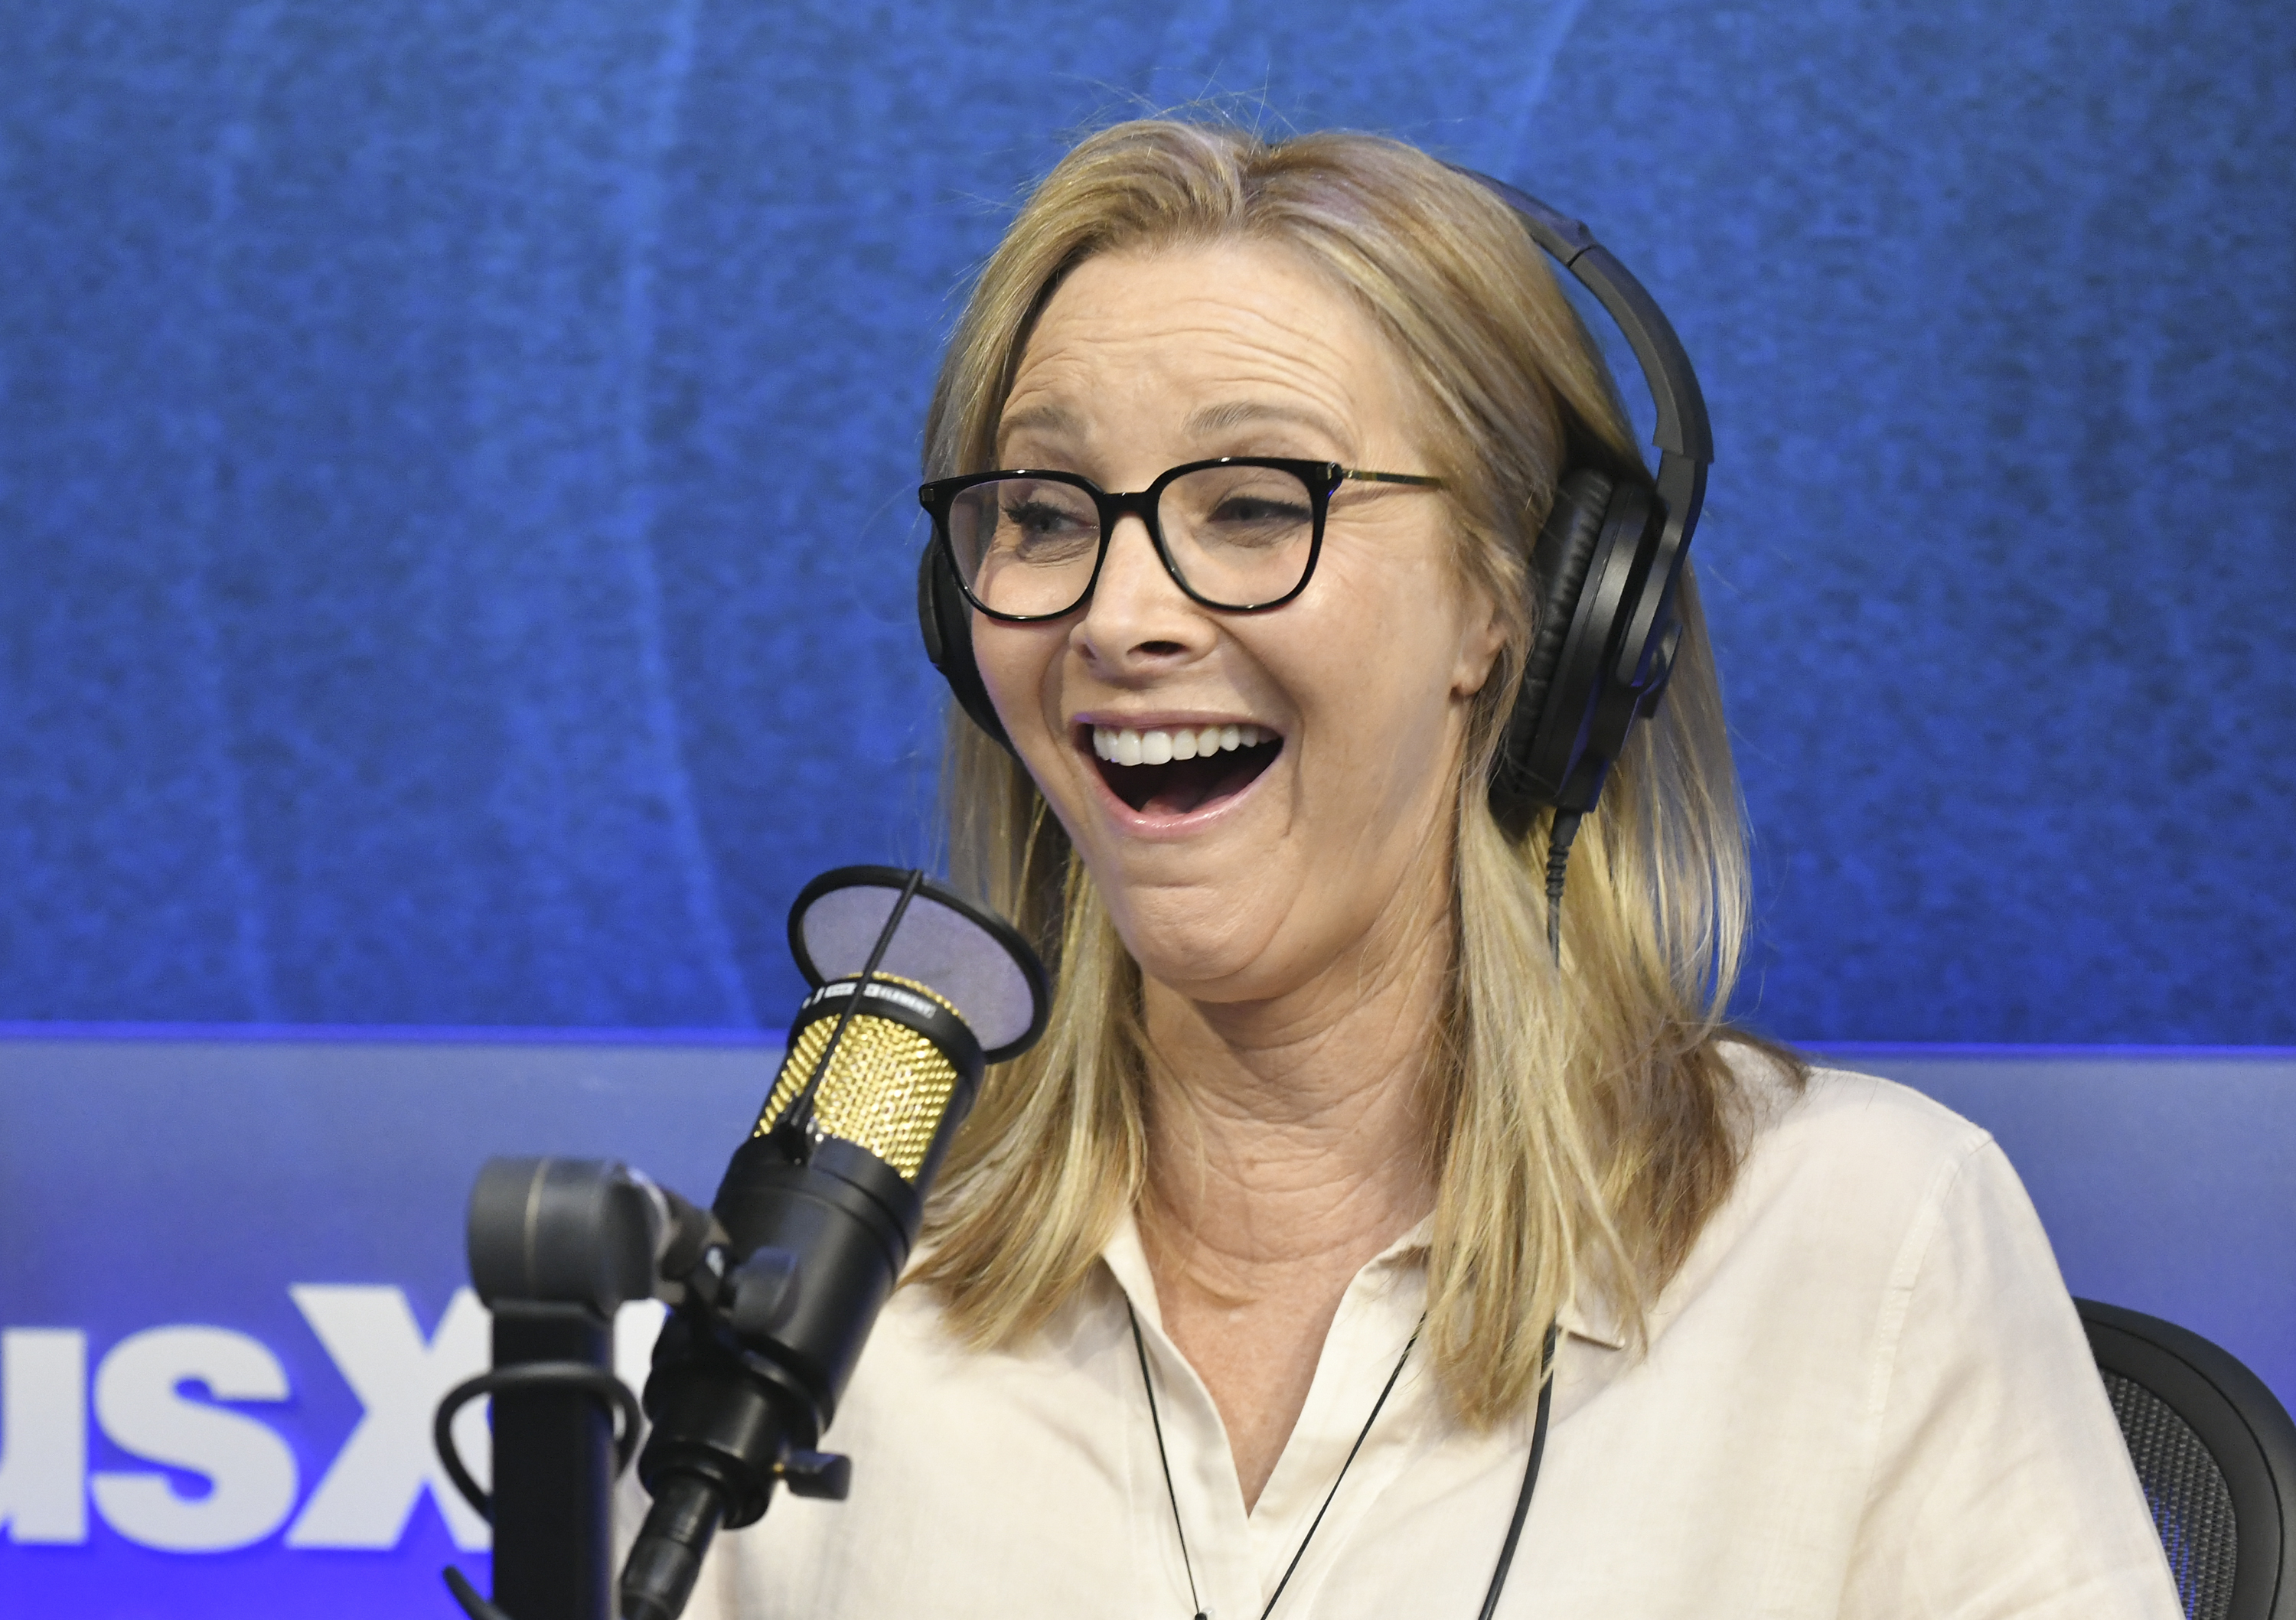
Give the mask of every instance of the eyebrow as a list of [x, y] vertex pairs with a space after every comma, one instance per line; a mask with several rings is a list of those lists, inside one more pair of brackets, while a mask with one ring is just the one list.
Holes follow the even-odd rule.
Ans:
[[[1333, 420], [1320, 412], [1300, 406], [1250, 400], [1233, 400], [1199, 408], [1187, 417], [1184, 430], [1190, 438], [1210, 438], [1242, 428], [1274, 422], [1300, 427], [1322, 435], [1335, 446], [1347, 446], [1352, 442]], [[1000, 456], [1010, 438], [1017, 434], [1039, 433], [1077, 440], [1088, 437], [1079, 416], [1065, 405], [1049, 401], [1031, 405], [1000, 419], [995, 437]]]
[[1300, 426], [1324, 436], [1334, 445], [1345, 446], [1351, 441], [1336, 422], [1320, 412], [1299, 406], [1241, 399], [1203, 407], [1191, 413], [1185, 425], [1190, 437], [1210, 437], [1239, 428], [1273, 422]]
[[1000, 458], [1009, 437], [1016, 433], [1038, 432], [1075, 439], [1085, 438], [1083, 427], [1076, 413], [1062, 405], [1048, 402], [1029, 406], [1000, 419], [996, 434], [996, 442]]

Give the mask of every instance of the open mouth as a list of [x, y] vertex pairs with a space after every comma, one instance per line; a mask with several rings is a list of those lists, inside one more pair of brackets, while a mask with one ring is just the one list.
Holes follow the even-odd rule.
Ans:
[[1086, 740], [1112, 792], [1135, 812], [1155, 817], [1178, 817], [1199, 812], [1242, 791], [1272, 763], [1283, 746], [1279, 733], [1256, 725], [1226, 724], [1142, 730], [1101, 726], [1086, 727]]

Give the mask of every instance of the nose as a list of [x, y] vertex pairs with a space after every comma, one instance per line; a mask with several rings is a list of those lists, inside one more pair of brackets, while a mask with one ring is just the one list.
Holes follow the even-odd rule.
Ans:
[[1195, 658], [1210, 649], [1217, 634], [1207, 612], [1184, 593], [1163, 566], [1144, 519], [1128, 513], [1117, 520], [1092, 596], [1071, 634], [1072, 645], [1110, 678], [1137, 677]]

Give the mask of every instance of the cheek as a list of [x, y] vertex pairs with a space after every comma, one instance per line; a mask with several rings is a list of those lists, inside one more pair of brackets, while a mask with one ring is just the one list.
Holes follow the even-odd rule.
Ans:
[[1462, 738], [1471, 700], [1453, 691], [1461, 661], [1460, 631], [1456, 618], [1438, 610], [1398, 610], [1395, 603], [1412, 600], [1400, 591], [1364, 605], [1363, 610], [1301, 640], [1295, 662], [1310, 738], [1320, 734], [1328, 763], [1376, 791], [1349, 796], [1365, 810], [1374, 802], [1415, 797], [1431, 773], [1439, 773]]
[[1024, 751], [1048, 734], [1043, 699], [1047, 673], [1059, 648], [1059, 637], [1036, 626], [1001, 624], [975, 614], [972, 629], [975, 667], [1010, 737]]
[[[1326, 826], [1356, 828], [1351, 845], [1367, 838], [1376, 845], [1396, 839], [1413, 847], [1424, 836], [1436, 800], [1446, 798], [1462, 728], [1450, 724], [1450, 707], [1440, 691], [1429, 689], [1423, 670], [1361, 671], [1352, 700], [1325, 718], [1323, 729], [1332, 744], [1308, 787]], [[1383, 688], [1380, 675], [1403, 677]]]

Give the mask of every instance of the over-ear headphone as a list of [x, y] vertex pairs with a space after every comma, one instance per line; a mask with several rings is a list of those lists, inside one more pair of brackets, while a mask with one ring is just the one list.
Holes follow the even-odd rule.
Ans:
[[[1518, 837], [1550, 806], [1575, 824], [1594, 805], [1636, 719], [1652, 712], [1669, 678], [1684, 630], [1675, 600], [1712, 458], [1710, 427], [1700, 384], [1677, 336], [1656, 301], [1584, 225], [1489, 176], [1460, 169], [1512, 207], [1537, 244], [1593, 294], [1626, 336], [1654, 401], [1660, 462], [1652, 486], [1587, 467], [1565, 470], [1531, 558], [1534, 637], [1488, 789], [1494, 816]], [[965, 714], [999, 744], [1012, 749], [979, 673], [972, 647], [972, 614], [946, 549], [935, 536], [920, 560], [918, 608], [925, 650]], [[1560, 888], [1559, 859], [1551, 883]]]

